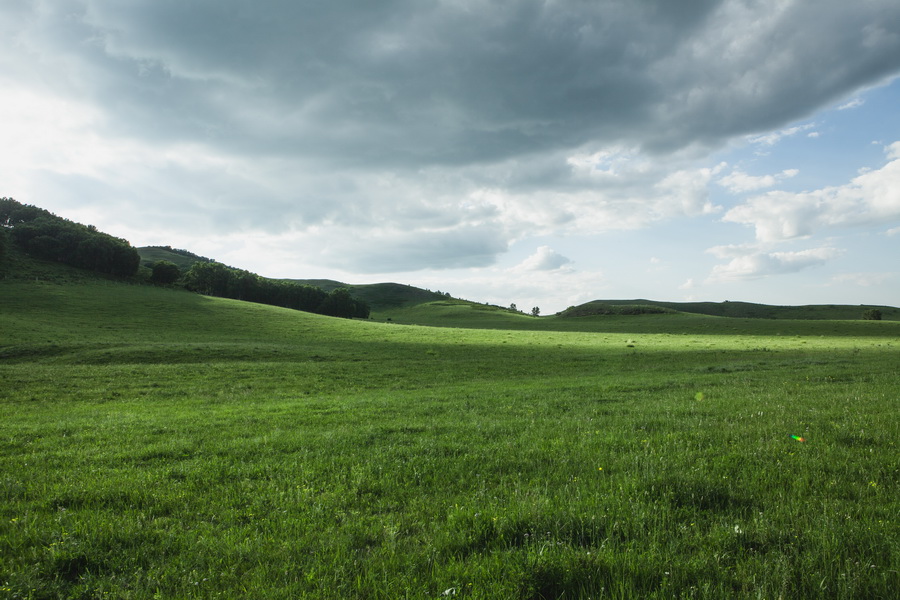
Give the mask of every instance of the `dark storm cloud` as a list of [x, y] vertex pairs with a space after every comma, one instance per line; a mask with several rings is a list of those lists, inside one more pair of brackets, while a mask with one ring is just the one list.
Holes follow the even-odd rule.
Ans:
[[657, 149], [675, 149], [699, 141], [710, 143], [785, 122], [896, 70], [900, 64], [900, 6], [893, 2], [850, 3], [610, 1], [497, 1], [269, 2], [157, 0], [45, 4], [25, 43], [69, 56], [74, 76], [92, 79], [72, 82], [104, 103], [114, 126], [134, 134], [211, 141], [239, 153], [299, 153], [345, 164], [409, 166], [475, 163], [599, 142], [632, 144]]
[[[893, 0], [794, 2], [787, 0], [595, 0], [353, 0], [115, 0], [36, 1], [0, 7], [0, 30], [9, 42], [0, 77], [93, 108], [92, 133], [116, 143], [132, 141], [161, 155], [135, 155], [113, 174], [94, 169], [81, 176], [104, 182], [90, 187], [95, 202], [132, 202], [135, 211], [153, 195], [198, 215], [217, 209], [215, 231], [251, 229], [276, 232], [318, 225], [368, 229], [380, 242], [376, 255], [361, 244], [322, 258], [347, 267], [397, 269], [488, 264], [529, 227], [574, 221], [615, 223], [619, 215], [631, 227], [662, 215], [688, 214], [684, 193], [659, 194], [680, 177], [691, 190], [683, 164], [664, 162], [680, 151], [714, 148], [739, 135], [772, 130], [900, 70], [900, 4]], [[601, 151], [610, 157], [604, 171], [589, 161], [576, 170], [566, 159], [576, 153], [589, 157]], [[692, 206], [705, 204], [702, 192], [689, 194]], [[655, 166], [630, 168], [640, 159]]]

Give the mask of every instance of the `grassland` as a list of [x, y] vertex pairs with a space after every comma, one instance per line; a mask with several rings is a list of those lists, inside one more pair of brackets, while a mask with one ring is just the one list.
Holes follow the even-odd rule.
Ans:
[[491, 305], [484, 305], [456, 299], [446, 299], [405, 306], [385, 308], [372, 312], [372, 319], [380, 321], [437, 327], [475, 328], [504, 330], [579, 332], [662, 333], [676, 334], [772, 336], [798, 335], [807, 336], [850, 337], [889, 336], [896, 331], [900, 322], [889, 323], [846, 319], [798, 319], [726, 318], [703, 314], [672, 311], [660, 314], [573, 317], [558, 315], [537, 318]]
[[[46, 274], [37, 281], [0, 280], [0, 597], [9, 598], [682, 598], [893, 598], [899, 580], [900, 422], [897, 418], [900, 322], [750, 320], [678, 314], [570, 319], [541, 319], [453, 304], [401, 309], [390, 323], [343, 320], [163, 289]], [[405, 318], [443, 327], [402, 325]]]

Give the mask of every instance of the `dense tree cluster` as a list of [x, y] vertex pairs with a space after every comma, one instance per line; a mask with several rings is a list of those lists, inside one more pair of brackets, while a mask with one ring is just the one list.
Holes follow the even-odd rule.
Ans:
[[309, 312], [345, 318], [369, 318], [370, 308], [365, 302], [352, 298], [347, 288], [339, 288], [327, 293], [316, 287], [297, 283], [267, 279], [248, 271], [232, 268], [217, 262], [196, 262], [184, 276], [184, 283], [187, 288], [202, 294], [273, 305]]
[[[138, 251], [125, 240], [99, 232], [95, 227], [82, 225], [57, 216], [36, 206], [22, 204], [11, 198], [0, 198], [0, 258], [4, 257], [4, 243], [7, 237], [29, 255], [99, 272], [120, 276], [132, 276], [137, 272], [141, 260]], [[186, 273], [182, 274], [178, 266], [169, 261], [162, 260], [152, 264], [150, 280], [160, 284], [172, 284], [181, 279], [187, 289], [208, 295], [273, 305], [332, 316], [351, 318], [368, 318], [371, 310], [366, 303], [353, 298], [347, 288], [340, 288], [327, 293], [316, 287], [292, 282], [272, 280], [182, 251], [175, 252], [199, 258]]]
[[651, 305], [619, 305], [607, 304], [599, 302], [591, 302], [586, 304], [578, 306], [570, 306], [559, 314], [565, 317], [578, 317], [598, 315], [634, 315], [657, 314], [668, 314], [676, 311], [663, 307]]
[[151, 275], [150, 280], [155, 283], [165, 285], [174, 284], [181, 276], [181, 271], [178, 266], [171, 262], [164, 260], [160, 260], [153, 264], [151, 268]]
[[72, 266], [118, 276], [131, 276], [137, 272], [140, 262], [140, 255], [127, 241], [98, 231], [95, 227], [82, 225], [57, 216], [36, 206], [22, 204], [11, 198], [0, 198], [0, 225], [8, 230], [12, 241], [26, 253], [35, 257], [60, 262]]
[[4, 259], [7, 251], [6, 247], [7, 243], [7, 231], [5, 227], [0, 227], [0, 262]]

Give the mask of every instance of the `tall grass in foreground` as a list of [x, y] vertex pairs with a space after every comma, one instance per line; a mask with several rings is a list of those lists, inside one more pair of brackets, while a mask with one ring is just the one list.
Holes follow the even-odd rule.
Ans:
[[47, 294], [17, 284], [2, 317], [17, 327], [0, 346], [0, 598], [726, 598], [892, 598], [898, 586], [900, 470], [896, 329], [884, 324], [885, 337], [802, 335], [695, 333], [689, 335], [439, 330], [344, 321], [128, 286], [53, 288]]

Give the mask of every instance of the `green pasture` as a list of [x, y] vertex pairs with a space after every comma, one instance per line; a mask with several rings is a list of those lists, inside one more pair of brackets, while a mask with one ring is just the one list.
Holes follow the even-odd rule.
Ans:
[[[900, 322], [887, 323], [854, 319], [825, 319], [818, 317], [814, 320], [803, 319], [735, 317], [727, 318], [695, 313], [684, 313], [571, 317], [557, 315], [534, 317], [495, 306], [479, 304], [457, 299], [446, 299], [405, 306], [372, 310], [372, 320], [402, 324], [414, 324], [438, 327], [476, 328], [510, 330], [584, 332], [654, 333], [741, 336], [785, 336], [798, 335], [807, 338], [818, 336], [845, 338], [850, 337], [896, 337], [900, 332]], [[835, 314], [847, 314], [847, 307], [840, 307]]]
[[555, 598], [893, 598], [900, 580], [898, 375], [900, 322], [753, 320], [681, 314], [542, 319], [445, 302], [380, 314], [371, 321], [351, 321], [107, 280], [64, 282], [46, 278], [0, 282], [0, 599], [172, 598], [531, 599]]

